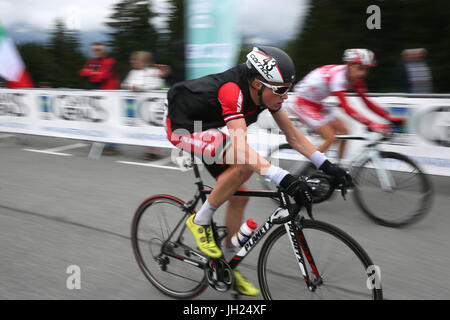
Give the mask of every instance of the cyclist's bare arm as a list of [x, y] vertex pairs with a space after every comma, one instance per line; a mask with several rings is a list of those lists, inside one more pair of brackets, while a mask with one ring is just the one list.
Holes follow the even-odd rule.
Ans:
[[355, 89], [356, 92], [361, 98], [368, 108], [378, 115], [385, 119], [390, 120], [389, 113], [384, 109], [369, 99], [368, 100], [366, 88], [362, 86], [359, 87]]
[[308, 158], [317, 150], [305, 136], [297, 129], [295, 127], [284, 110], [280, 110], [271, 114], [276, 122], [285, 135], [288, 143], [296, 150]]
[[227, 121], [227, 126], [232, 144], [231, 148], [227, 150], [226, 159], [227, 164], [246, 164], [255, 172], [261, 175], [265, 175], [267, 170], [271, 164], [247, 143], [247, 126], [245, 120], [242, 118]]
[[[273, 165], [261, 156], [252, 148], [247, 143], [246, 135], [247, 133], [247, 127], [244, 119], [241, 118], [232, 120], [227, 122], [227, 127], [230, 133], [230, 137], [232, 141], [232, 149], [235, 160], [239, 163], [246, 164], [255, 172], [266, 177], [277, 185], [281, 185], [285, 188], [293, 183], [296, 184], [298, 181], [287, 171]], [[322, 169], [325, 173], [335, 176], [337, 171], [345, 173], [342, 169], [335, 168], [327, 159], [327, 158], [312, 145], [306, 137], [295, 128], [285, 112], [281, 110], [273, 114], [275, 120], [285, 134], [289, 143], [291, 143], [293, 147], [312, 161], [316, 167]], [[226, 162], [229, 163], [229, 149], [226, 154]], [[321, 164], [326, 165], [324, 168]]]
[[333, 96], [334, 94], [339, 100], [340, 106], [344, 109], [346, 113], [354, 119], [362, 123], [367, 126], [369, 126], [372, 122], [367, 118], [362, 115], [350, 106], [346, 98], [346, 92], [344, 91], [336, 91], [338, 92], [333, 92]]

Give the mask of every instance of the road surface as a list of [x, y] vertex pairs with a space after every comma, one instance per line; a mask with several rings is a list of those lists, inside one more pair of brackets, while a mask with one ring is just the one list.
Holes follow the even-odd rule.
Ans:
[[[0, 299], [142, 299], [147, 300], [168, 299], [147, 281], [135, 261], [130, 242], [130, 225], [135, 210], [142, 201], [152, 194], [167, 193], [188, 200], [193, 194], [193, 173], [176, 170], [169, 157], [155, 162], [147, 162], [140, 159], [145, 147], [122, 146], [122, 154], [115, 156], [103, 156], [99, 159], [88, 158], [91, 143], [64, 139], [17, 135], [0, 138]], [[449, 195], [450, 177], [431, 177], [436, 191], [432, 210], [426, 218], [413, 226], [401, 229], [391, 229], [374, 224], [359, 211], [352, 200], [345, 201], [337, 197], [315, 208], [315, 218], [334, 224], [354, 237], [370, 255], [375, 264], [380, 266], [385, 299], [450, 299], [450, 199]], [[255, 219], [260, 223], [270, 214], [275, 205], [267, 199], [251, 199], [245, 216]], [[256, 265], [259, 248], [254, 250], [242, 265], [241, 272], [257, 285]], [[209, 288], [198, 299], [219, 300], [232, 298], [229, 293], [219, 293]], [[72, 266], [78, 267], [80, 272], [79, 288], [69, 289], [68, 281], [73, 272]], [[213, 185], [212, 179], [204, 171], [202, 176], [207, 184]], [[250, 187], [259, 188], [258, 182], [254, 176], [249, 183]], [[223, 213], [221, 207], [217, 214], [219, 222]], [[248, 299], [262, 299], [262, 295], [257, 297]], [[167, 156], [169, 151], [162, 151]]]

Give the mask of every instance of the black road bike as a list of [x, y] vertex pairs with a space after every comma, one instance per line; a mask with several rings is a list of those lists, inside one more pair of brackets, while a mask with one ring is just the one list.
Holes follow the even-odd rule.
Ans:
[[[146, 277], [155, 287], [168, 296], [175, 298], [192, 298], [200, 294], [209, 286], [221, 292], [233, 291], [234, 279], [232, 270], [237, 267], [264, 237], [268, 235], [261, 249], [257, 265], [258, 280], [262, 295], [266, 299], [382, 299], [382, 292], [379, 269], [360, 245], [346, 233], [334, 226], [299, 214], [301, 206], [290, 202], [290, 198], [279, 189], [275, 191], [237, 191], [234, 195], [279, 199], [279, 207], [273, 212], [229, 262], [221, 258], [217, 259], [209, 258], [197, 248], [194, 237], [185, 225], [187, 219], [195, 210], [200, 201], [204, 202], [212, 189], [204, 186], [197, 165], [192, 157], [192, 166], [195, 174], [197, 190], [192, 200], [186, 202], [174, 196], [162, 194], [151, 196], [138, 207], [132, 222], [131, 235], [133, 251], [139, 266]], [[213, 221], [212, 228], [216, 243], [220, 244], [227, 234], [226, 227], [217, 226]]]

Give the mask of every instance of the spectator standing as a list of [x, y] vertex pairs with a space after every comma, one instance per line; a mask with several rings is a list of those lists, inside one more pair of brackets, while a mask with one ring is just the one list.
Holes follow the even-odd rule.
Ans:
[[114, 90], [119, 89], [119, 77], [115, 69], [115, 59], [111, 58], [106, 58], [108, 53], [104, 44], [100, 43], [93, 43], [91, 46], [92, 53], [94, 58], [87, 61], [83, 68], [79, 71], [79, 75], [86, 78], [96, 89], [107, 90]]
[[433, 90], [432, 85], [432, 74], [430, 69], [425, 60], [427, 53], [426, 49], [422, 48], [416, 48], [414, 49], [405, 49], [402, 53], [402, 59], [403, 59], [400, 71], [399, 82], [400, 88], [402, 92], [413, 93], [432, 93]]
[[[164, 78], [170, 73], [170, 67], [166, 65], [154, 64], [151, 53], [146, 51], [134, 51], [130, 57], [130, 64], [132, 68], [121, 85], [122, 89], [141, 91], [154, 90], [163, 88], [165, 84]], [[143, 157], [144, 160], [155, 160], [161, 157], [155, 149], [150, 147]]]
[[152, 60], [152, 53], [145, 51], [136, 51], [131, 54], [130, 60], [130, 64], [132, 68], [121, 85], [122, 89], [141, 91], [160, 89], [165, 85], [164, 79], [170, 72], [170, 67], [166, 65], [154, 64]]
[[[119, 89], [120, 80], [118, 74], [115, 69], [115, 59], [106, 57], [108, 53], [104, 44], [100, 43], [93, 43], [91, 46], [91, 50], [94, 58], [87, 61], [83, 68], [79, 71], [79, 75], [86, 78], [93, 86], [93, 88], [103, 90], [114, 90]], [[113, 155], [119, 153], [118, 146], [114, 144], [106, 144], [103, 151], [106, 154]]]

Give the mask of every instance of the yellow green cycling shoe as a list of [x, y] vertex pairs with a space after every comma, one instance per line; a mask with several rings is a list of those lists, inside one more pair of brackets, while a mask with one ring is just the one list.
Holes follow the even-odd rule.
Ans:
[[235, 278], [235, 288], [240, 294], [250, 296], [255, 296], [259, 294], [259, 290], [250, 282], [238, 271], [233, 269], [233, 273]]
[[220, 248], [216, 244], [213, 235], [212, 231], [211, 226], [198, 225], [193, 222], [194, 214], [186, 220], [186, 225], [193, 235], [196, 241], [198, 248], [204, 253], [208, 256], [212, 258], [219, 258], [222, 256], [222, 252]]

